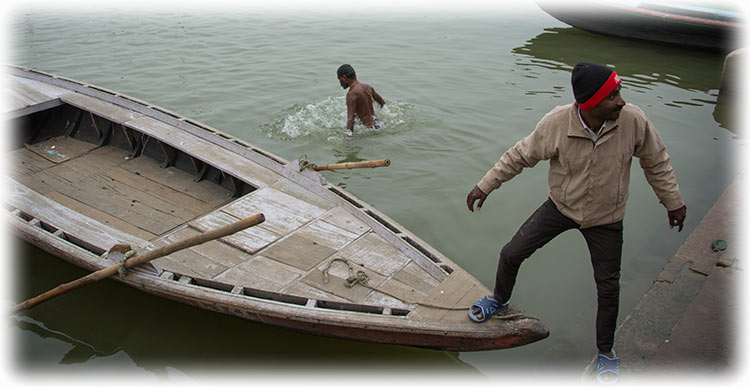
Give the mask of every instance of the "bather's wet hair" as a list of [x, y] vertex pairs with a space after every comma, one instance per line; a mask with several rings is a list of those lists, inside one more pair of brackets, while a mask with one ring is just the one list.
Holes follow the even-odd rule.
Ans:
[[343, 75], [347, 77], [352, 79], [356, 79], [356, 75], [355, 71], [351, 65], [347, 64], [343, 64], [338, 68], [337, 72], [337, 76], [339, 76]]

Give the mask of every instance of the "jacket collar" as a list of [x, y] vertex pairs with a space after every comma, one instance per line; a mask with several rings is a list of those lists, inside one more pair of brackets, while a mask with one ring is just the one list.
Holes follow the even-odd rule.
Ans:
[[[575, 103], [569, 104], [568, 113], [568, 131], [567, 133], [568, 137], [579, 137], [591, 140], [591, 137], [582, 124], [578, 115], [578, 107]], [[606, 134], [618, 127], [617, 121], [607, 121], [605, 126], [600, 135], [599, 142], [607, 138]]]

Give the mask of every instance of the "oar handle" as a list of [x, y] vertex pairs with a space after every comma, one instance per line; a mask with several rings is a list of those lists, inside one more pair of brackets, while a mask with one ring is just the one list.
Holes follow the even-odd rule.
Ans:
[[[181, 240], [146, 252], [142, 255], [137, 255], [132, 258], [127, 260], [124, 265], [126, 269], [134, 267], [187, 248], [191, 247], [216, 239], [233, 234], [237, 232], [261, 223], [266, 220], [263, 214], [257, 214], [236, 222], [190, 237]], [[43, 302], [73, 290], [116, 274], [120, 266], [119, 264], [115, 264], [106, 268], [96, 271], [76, 280], [62, 284], [46, 292], [18, 304], [11, 308], [11, 314], [15, 314], [21, 311], [29, 309]]]
[[326, 170], [351, 169], [360, 168], [370, 168], [381, 167], [390, 165], [390, 159], [382, 159], [380, 160], [376, 160], [356, 162], [348, 162], [332, 164], [321, 165], [317, 165], [312, 168], [317, 171]]

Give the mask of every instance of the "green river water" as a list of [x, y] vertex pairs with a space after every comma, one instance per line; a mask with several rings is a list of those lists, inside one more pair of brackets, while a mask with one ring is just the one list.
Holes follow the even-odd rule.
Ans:
[[[547, 193], [547, 162], [523, 173], [491, 195], [480, 213], [468, 212], [465, 196], [505, 150], [532, 131], [539, 118], [555, 106], [571, 102], [570, 70], [580, 60], [612, 65], [623, 80], [622, 96], [645, 111], [666, 142], [689, 211], [684, 232], [668, 229], [666, 214], [634, 161], [625, 230], [620, 321], [626, 317], [665, 264], [738, 172], [734, 155], [745, 148], [741, 139], [713, 118], [722, 72], [723, 54], [634, 42], [591, 34], [566, 26], [543, 12], [532, 2], [522, 2], [510, 11], [497, 7], [398, 12], [382, 9], [376, 13], [278, 10], [247, 8], [170, 10], [164, 6], [156, 10], [114, 7], [70, 8], [17, 7], [7, 15], [9, 46], [6, 62], [76, 79], [131, 95], [205, 123], [292, 160], [304, 155], [317, 164], [389, 158], [391, 167], [325, 173], [326, 177], [401, 223], [492, 288], [499, 250], [528, 216], [544, 201]], [[523, 265], [512, 301], [550, 327], [550, 338], [521, 348], [475, 353], [455, 353], [345, 341], [301, 334], [225, 316], [167, 301], [109, 281], [82, 289], [16, 317], [5, 328], [9, 371], [23, 377], [113, 376], [143, 380], [211, 380], [218, 375], [235, 375], [248, 383], [256, 378], [319, 377], [344, 382], [346, 378], [433, 378], [439, 374], [499, 381], [506, 375], [560, 375], [574, 382], [594, 354], [595, 289], [586, 247], [579, 233], [572, 231], [561, 235]], [[82, 271], [10, 236], [17, 246], [12, 255], [13, 285], [7, 305], [83, 275]], [[360, 80], [372, 85], [388, 102], [379, 114], [386, 124], [382, 130], [358, 129], [353, 137], [345, 136], [345, 97], [334, 73], [341, 63], [352, 63]]]

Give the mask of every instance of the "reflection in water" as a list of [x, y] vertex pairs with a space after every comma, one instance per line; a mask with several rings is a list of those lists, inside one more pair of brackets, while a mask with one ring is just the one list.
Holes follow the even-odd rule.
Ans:
[[[101, 281], [35, 307], [14, 321], [14, 327], [34, 335], [16, 335], [16, 353], [25, 353], [21, 349], [27, 348], [31, 353], [23, 359], [24, 369], [35, 369], [49, 365], [49, 359], [39, 357], [32, 349], [51, 339], [73, 347], [57, 362], [62, 364], [89, 363], [97, 358], [108, 357], [123, 369], [136, 365], [155, 374], [163, 374], [165, 364], [186, 373], [201, 371], [195, 367], [264, 371], [277, 367], [323, 371], [332, 366], [344, 372], [355, 370], [371, 372], [378, 366], [405, 370], [419, 368], [479, 375], [476, 369], [458, 360], [458, 353], [426, 350], [401, 346], [374, 344], [320, 337], [291, 331], [203, 310], [147, 294], [111, 281]], [[54, 287], [60, 282], [80, 277], [85, 272], [20, 240], [17, 240], [16, 265], [25, 282], [17, 284], [16, 300], [24, 299]], [[128, 353], [127, 359], [118, 359], [112, 354]], [[60, 319], [60, 315], [77, 317]]]
[[[598, 35], [573, 28], [546, 28], [544, 32], [528, 41], [525, 45], [513, 49], [513, 54], [518, 54], [516, 63], [527, 71], [529, 77], [535, 77], [549, 70], [558, 70], [570, 72], [577, 62], [586, 61], [610, 65], [614, 67], [628, 88], [638, 90], [650, 90], [652, 85], [658, 83], [671, 85], [686, 90], [702, 91], [715, 97], [715, 92], [719, 87], [722, 68], [715, 65], [722, 62], [722, 54], [701, 51], [699, 56], [689, 49], [630, 41]], [[674, 61], [675, 56], [690, 58], [689, 65], [682, 61]], [[539, 67], [545, 71], [533, 70]]]

